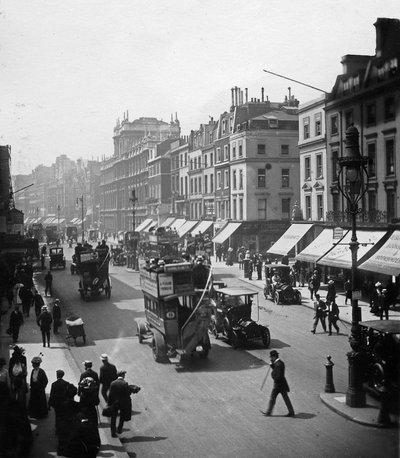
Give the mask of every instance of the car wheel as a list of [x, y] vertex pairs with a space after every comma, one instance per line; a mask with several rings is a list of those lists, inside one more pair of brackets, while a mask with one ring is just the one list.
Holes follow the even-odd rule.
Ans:
[[384, 391], [385, 387], [385, 371], [383, 367], [380, 363], [375, 363], [372, 370], [373, 385], [376, 391], [380, 392], [380, 393]]
[[229, 337], [229, 335], [231, 327], [229, 320], [226, 316], [223, 320], [222, 326], [223, 328], [223, 334], [227, 337]]
[[276, 292], [274, 296], [274, 301], [276, 305], [279, 305], [281, 301], [279, 292]]
[[300, 306], [302, 303], [302, 296], [300, 291], [297, 291], [297, 302]]
[[263, 344], [267, 349], [269, 346], [271, 341], [270, 332], [268, 328], [264, 327], [262, 329], [262, 340]]
[[216, 322], [215, 317], [211, 317], [211, 319], [209, 327], [209, 331], [217, 340], [218, 336], [218, 333], [217, 326]]

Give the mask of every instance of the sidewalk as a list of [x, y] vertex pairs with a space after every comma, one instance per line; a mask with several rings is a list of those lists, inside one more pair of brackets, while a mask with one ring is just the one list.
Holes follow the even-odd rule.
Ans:
[[[388, 426], [378, 422], [380, 407], [380, 403], [366, 393], [366, 406], [361, 408], [348, 407], [346, 404], [346, 394], [337, 392], [335, 393], [328, 393], [322, 392], [320, 396], [321, 401], [329, 408], [345, 418], [363, 425], [377, 427], [384, 427]], [[252, 279], [244, 278], [244, 271], [239, 268], [237, 263], [232, 266], [228, 266], [223, 262], [215, 262], [213, 258], [213, 267], [219, 269], [224, 268], [224, 274], [231, 274], [235, 277], [235, 281], [240, 280], [263, 290], [265, 283], [265, 277], [263, 272], [263, 280], [257, 280], [257, 273], [253, 272]], [[345, 306], [345, 297], [344, 292], [337, 292], [337, 302], [340, 312], [340, 320], [348, 325], [345, 331], [350, 334], [350, 330], [352, 313], [352, 309], [350, 301]], [[361, 309], [361, 313], [362, 321], [370, 321], [380, 319], [370, 312], [369, 303], [359, 300], [358, 303]], [[313, 302], [310, 297], [310, 293], [307, 287], [295, 287], [302, 293], [302, 305], [312, 309], [314, 308]], [[396, 310], [389, 310], [389, 319], [394, 320], [400, 320], [400, 308], [397, 304]], [[328, 285], [322, 284], [320, 289], [321, 299], [325, 299], [327, 286]], [[391, 415], [392, 426], [399, 426], [399, 417]], [[351, 350], [349, 345], [348, 351]]]
[[[42, 346], [41, 333], [36, 323], [34, 311], [31, 307], [30, 316], [24, 319], [24, 324], [20, 329], [19, 339], [17, 345], [24, 348], [28, 367], [28, 384], [32, 367], [31, 363], [32, 357], [42, 354], [43, 361], [41, 366], [45, 371], [49, 380], [46, 390], [47, 397], [49, 396], [51, 385], [56, 379], [56, 369], [62, 369], [65, 373], [64, 379], [76, 386], [82, 370], [73, 359], [72, 353], [69, 347], [60, 336], [51, 335], [50, 348]], [[47, 418], [38, 420], [30, 419], [33, 436], [30, 458], [43, 458], [57, 456], [57, 439], [55, 435], [55, 426], [54, 409], [51, 409]], [[104, 406], [104, 401], [101, 397], [101, 403], [98, 408], [100, 414], [99, 431], [102, 446], [99, 453], [110, 458], [129, 458], [119, 438], [112, 438], [108, 419], [100, 415]], [[0, 337], [3, 350], [8, 346], [11, 355], [13, 346], [12, 339], [5, 332], [8, 326], [10, 309], [2, 318], [3, 324]], [[34, 273], [34, 284], [43, 296], [42, 273]], [[46, 304], [50, 307], [55, 296], [51, 297], [43, 297]], [[4, 297], [1, 310], [8, 310], [8, 304]], [[80, 400], [76, 396], [74, 400]]]

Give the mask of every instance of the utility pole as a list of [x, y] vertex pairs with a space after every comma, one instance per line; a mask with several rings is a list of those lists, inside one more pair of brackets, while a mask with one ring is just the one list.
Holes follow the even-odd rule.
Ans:
[[131, 267], [136, 270], [136, 259], [137, 241], [135, 233], [135, 226], [136, 228], [135, 222], [135, 218], [136, 202], [138, 201], [136, 195], [135, 189], [133, 187], [132, 191], [132, 195], [130, 199], [130, 202], [132, 202], [132, 238], [133, 236], [132, 243], [133, 241], [132, 249], [133, 253], [132, 258], [132, 263]]
[[77, 207], [79, 204], [79, 200], [81, 203], [81, 217], [82, 239], [82, 246], [84, 242], [84, 203], [83, 194], [82, 196], [76, 199], [76, 203]]

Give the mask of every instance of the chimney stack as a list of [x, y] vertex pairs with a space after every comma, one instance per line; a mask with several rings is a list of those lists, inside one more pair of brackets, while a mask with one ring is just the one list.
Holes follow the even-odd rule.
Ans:
[[234, 89], [232, 86], [231, 90], [232, 102], [232, 107], [234, 107]]
[[261, 94], [262, 96], [261, 101], [264, 102], [264, 89], [262, 86], [261, 90]]
[[241, 89], [240, 94], [240, 105], [243, 105], [243, 92]]
[[248, 103], [248, 88], [245, 88], [245, 103]]

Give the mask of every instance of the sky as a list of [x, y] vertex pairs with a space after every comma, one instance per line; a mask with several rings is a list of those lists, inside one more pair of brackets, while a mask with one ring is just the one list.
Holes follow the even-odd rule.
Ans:
[[113, 155], [113, 130], [118, 119], [128, 111], [130, 120], [142, 117], [155, 117], [169, 122], [172, 113], [177, 115], [184, 135], [231, 108], [231, 87], [249, 88], [249, 97], [261, 98], [261, 86], [271, 101], [282, 102], [290, 87], [293, 95], [302, 103], [319, 98], [320, 92], [266, 73], [264, 69], [290, 77], [329, 92], [342, 69], [341, 58], [347, 54], [375, 54], [375, 23], [378, 17], [400, 18], [399, 0], [177, 0], [0, 0], [0, 145], [11, 145], [12, 174], [29, 174], [38, 164], [51, 165], [59, 155], [65, 154], [72, 159], [100, 159]]

